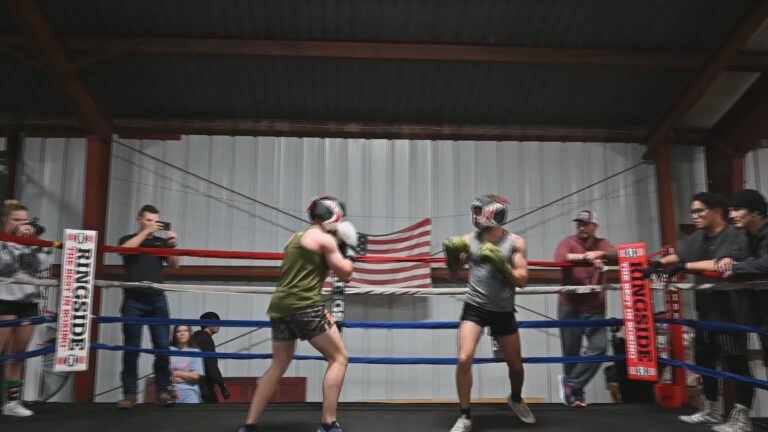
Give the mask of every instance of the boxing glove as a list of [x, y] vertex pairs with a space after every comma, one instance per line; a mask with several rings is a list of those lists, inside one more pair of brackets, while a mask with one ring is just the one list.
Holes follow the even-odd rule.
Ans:
[[344, 222], [339, 223], [334, 233], [339, 241], [354, 248], [358, 246], [358, 232], [355, 226], [351, 222], [347, 221], [342, 221]]
[[494, 268], [506, 277], [509, 277], [513, 271], [513, 267], [507, 260], [500, 249], [493, 244], [485, 241], [477, 250], [478, 261], [492, 265]]
[[447, 266], [450, 271], [454, 272], [459, 270], [461, 266], [461, 253], [469, 253], [469, 245], [465, 238], [461, 236], [451, 236], [443, 242], [443, 248], [447, 262]]

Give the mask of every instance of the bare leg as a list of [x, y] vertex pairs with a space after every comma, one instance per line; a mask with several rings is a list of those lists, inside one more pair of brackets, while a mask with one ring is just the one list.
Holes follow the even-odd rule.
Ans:
[[521, 355], [519, 333], [515, 333], [497, 337], [496, 341], [503, 351], [505, 360], [508, 366], [512, 395], [520, 397], [524, 380], [524, 370]]
[[276, 389], [280, 379], [287, 369], [291, 362], [295, 350], [296, 340], [290, 341], [273, 341], [273, 356], [271, 364], [260, 380], [255, 393], [252, 398], [246, 422], [246, 424], [256, 424], [266, 405]]
[[467, 321], [462, 321], [459, 326], [458, 333], [458, 359], [456, 373], [456, 379], [457, 391], [461, 408], [466, 409], [470, 407], [471, 401], [472, 375], [472, 364], [475, 354], [477, 345], [482, 332], [482, 327], [473, 322]]
[[[8, 344], [8, 355], [14, 355], [26, 352], [30, 341], [33, 335], [35, 328], [34, 326], [23, 326], [11, 329], [10, 340]], [[6, 367], [6, 371], [5, 380], [21, 380], [22, 376], [24, 361], [23, 361], [9, 363]], [[2, 346], [2, 336], [0, 336], [0, 346]]]
[[323, 396], [322, 423], [329, 424], [337, 419], [337, 406], [348, 363], [348, 354], [346, 350], [337, 327], [334, 325], [330, 330], [309, 340], [310, 344], [315, 348], [326, 358], [328, 365], [323, 381]]

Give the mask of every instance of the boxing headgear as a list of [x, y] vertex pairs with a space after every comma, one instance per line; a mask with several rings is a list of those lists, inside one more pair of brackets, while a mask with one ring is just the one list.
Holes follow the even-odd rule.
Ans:
[[335, 230], [338, 225], [346, 214], [345, 204], [332, 196], [321, 196], [316, 198], [312, 201], [307, 209], [308, 216], [311, 222], [319, 222], [324, 230], [331, 232]]
[[483, 229], [492, 228], [500, 226], [506, 221], [507, 215], [507, 207], [508, 201], [504, 198], [500, 199], [501, 203], [482, 197], [477, 197], [471, 205], [472, 222], [475, 227], [482, 230]]

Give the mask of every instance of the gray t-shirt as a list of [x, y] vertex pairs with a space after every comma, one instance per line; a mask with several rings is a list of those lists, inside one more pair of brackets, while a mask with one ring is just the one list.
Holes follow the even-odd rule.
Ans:
[[[470, 243], [470, 248], [468, 256], [469, 264], [468, 291], [464, 298], [465, 302], [487, 310], [504, 312], [515, 311], [515, 287], [495, 268], [490, 264], [478, 261], [477, 252], [482, 243], [479, 238], [480, 232], [473, 234]], [[501, 251], [507, 261], [511, 261], [511, 257], [517, 252], [517, 237], [507, 233], [503, 240], [496, 245]]]
[[[687, 239], [683, 242], [677, 254], [683, 262], [692, 262], [710, 260], [715, 260], [725, 257], [730, 257], [737, 261], [743, 258], [747, 253], [746, 238], [742, 232], [729, 224], [720, 233], [710, 238], [704, 230], [697, 230]], [[720, 286], [705, 290], [700, 289], [695, 292], [696, 308], [699, 320], [706, 321], [732, 322], [737, 321], [743, 307], [742, 303], [749, 302], [749, 298], [745, 296], [743, 290], [737, 289], [734, 284], [722, 282], [694, 274], [694, 282], [698, 284], [716, 284]]]
[[[704, 230], [697, 230], [683, 242], [677, 254], [683, 262], [691, 262], [711, 260], [717, 260], [724, 257], [730, 257], [737, 261], [739, 261], [747, 256], [747, 249], [746, 238], [742, 232], [731, 225], [727, 225], [721, 232], [710, 238]], [[713, 279], [708, 279], [701, 276], [694, 276], [696, 283], [713, 283]]]

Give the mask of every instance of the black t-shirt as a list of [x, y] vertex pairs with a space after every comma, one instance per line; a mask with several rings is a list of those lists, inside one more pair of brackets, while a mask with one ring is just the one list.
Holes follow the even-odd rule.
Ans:
[[[207, 395], [215, 395], [214, 386], [218, 385], [223, 389], [225, 385], [224, 380], [218, 366], [218, 359], [205, 357], [203, 359], [205, 373], [201, 387], [201, 391]], [[216, 352], [215, 344], [210, 334], [203, 330], [198, 330], [192, 335], [199, 349], [205, 352]]]
[[[148, 255], [123, 255], [123, 264], [127, 282], [147, 282], [164, 283], [163, 268], [167, 260], [165, 257], [160, 257]], [[162, 290], [151, 288], [125, 288], [123, 293], [127, 296], [137, 296], [158, 295], [162, 294]], [[169, 247], [165, 238], [155, 236], [151, 236], [143, 241], [139, 247], [146, 248], [165, 248]], [[120, 246], [132, 238], [137, 234], [129, 234], [120, 238], [119, 242]]]
[[[697, 230], [683, 242], [677, 255], [684, 262], [692, 262], [710, 260], [715, 260], [725, 257], [730, 257], [738, 261], [747, 253], [744, 234], [731, 225], [727, 225], [722, 231], [713, 237], [709, 237], [705, 230]], [[708, 321], [733, 322], [739, 315], [736, 311], [739, 307], [743, 293], [738, 290], [727, 289], [721, 290], [716, 289], [696, 290], [695, 295], [696, 307], [699, 320]], [[717, 280], [707, 278], [700, 276], [694, 276], [695, 282], [704, 284], [709, 283], [717, 283]]]

